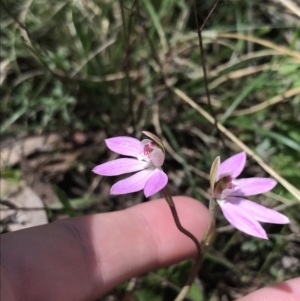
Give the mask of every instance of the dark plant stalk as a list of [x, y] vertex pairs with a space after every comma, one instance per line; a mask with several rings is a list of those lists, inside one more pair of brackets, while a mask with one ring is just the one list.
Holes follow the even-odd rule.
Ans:
[[200, 245], [200, 252], [198, 252], [196, 259], [191, 269], [188, 277], [185, 284], [182, 288], [181, 290], [174, 301], [182, 301], [187, 295], [201, 266], [202, 261], [205, 253], [211, 245], [213, 241], [214, 237], [215, 229], [215, 223], [216, 215], [218, 211], [218, 207], [216, 201], [212, 198], [210, 201], [209, 209], [210, 215], [210, 222], [208, 227], [204, 235]]
[[[218, 209], [216, 202], [212, 197], [209, 205], [210, 219], [210, 223], [202, 240], [200, 248], [193, 266], [190, 271], [189, 275], [184, 286], [174, 301], [181, 301], [185, 298], [188, 293], [191, 286], [200, 269], [204, 254], [210, 246], [213, 240], [214, 236], [215, 224], [215, 220]], [[193, 1], [194, 9], [194, 14], [198, 37], [200, 54], [201, 63], [203, 70], [204, 82], [207, 99], [211, 114], [213, 117], [215, 122], [215, 126], [219, 134], [222, 143], [224, 147], [225, 145], [224, 141], [218, 126], [217, 119], [215, 115], [214, 111], [212, 107], [208, 85], [207, 74], [205, 60], [205, 55], [204, 51], [202, 35], [202, 31], [208, 20], [217, 6], [220, 0], [216, 0], [214, 5], [205, 19], [200, 29], [197, 10], [196, 0]]]
[[183, 300], [187, 293], [197, 274], [201, 264], [203, 256], [203, 254], [201, 246], [197, 238], [190, 232], [183, 227], [179, 219], [175, 204], [171, 195], [167, 187], [166, 185], [166, 187], [161, 190], [163, 191], [161, 191], [169, 206], [174, 219], [176, 225], [180, 232], [187, 236], [195, 243], [197, 251], [196, 258], [195, 262], [191, 270], [188, 278], [185, 285], [181, 290], [175, 301]]
[[161, 192], [162, 192], [163, 196], [166, 200], [169, 206], [174, 219], [176, 225], [180, 232], [181, 232], [187, 236], [195, 243], [197, 250], [197, 257], [201, 257], [201, 247], [199, 242], [197, 238], [190, 232], [183, 227], [179, 219], [178, 214], [176, 209], [175, 204], [171, 195], [166, 185], [165, 189], [164, 187]]
[[[188, 293], [189, 290], [200, 268], [203, 258], [204, 253], [208, 249], [212, 242], [214, 236], [215, 222], [216, 212], [214, 204], [215, 200], [210, 200], [210, 217], [211, 215], [210, 223], [202, 240], [201, 245], [195, 236], [183, 227], [180, 222], [174, 202], [166, 186], [161, 192], [168, 203], [174, 219], [176, 225], [179, 230], [180, 231], [191, 239], [196, 245], [197, 251], [196, 259], [193, 266], [190, 271], [188, 278], [185, 285], [180, 292], [175, 300], [176, 301], [182, 301]], [[210, 99], [210, 96], [208, 88], [207, 77], [205, 65], [205, 59], [202, 38], [201, 31], [205, 25], [208, 19], [217, 5], [219, 0], [217, 1], [202, 25], [200, 31], [198, 30], [199, 46], [200, 46], [201, 58], [204, 71], [205, 85], [208, 101], [211, 111], [213, 111]], [[150, 46], [151, 51], [154, 59], [159, 67], [160, 74], [165, 85], [167, 89], [171, 90], [163, 70], [162, 65], [156, 52], [156, 49], [151, 40], [147, 34], [147, 30], [142, 22], [142, 20], [141, 25], [145, 33], [146, 38]], [[139, 9], [137, 4], [137, 15], [140, 20]], [[197, 28], [199, 29], [199, 23], [197, 18]], [[195, 16], [197, 17], [197, 13]], [[222, 139], [223, 145], [224, 143]]]
[[128, 31], [127, 33], [126, 26], [125, 16], [124, 9], [124, 5], [123, 0], [119, 0], [119, 5], [120, 7], [123, 26], [123, 31], [125, 47], [125, 63], [124, 61], [125, 68], [125, 72], [127, 84], [128, 92], [129, 106], [128, 110], [132, 120], [133, 130], [133, 135], [135, 134], [136, 130], [136, 120], [133, 107], [134, 105], [132, 89], [130, 75], [130, 62], [131, 64], [130, 55], [130, 40], [129, 42], [131, 32], [132, 22], [133, 13], [132, 12], [135, 5], [136, 0], [134, 0], [131, 7], [129, 19], [128, 23]]
[[215, 4], [214, 5], [205, 19], [201, 27], [200, 27], [198, 18], [196, 0], [193, 0], [194, 12], [194, 16], [197, 29], [198, 38], [200, 54], [200, 58], [203, 71], [204, 84], [208, 103], [210, 112], [214, 119], [215, 127], [216, 128], [222, 143], [222, 144], [225, 149], [225, 143], [223, 139], [223, 137], [218, 127], [218, 124], [216, 116], [213, 108], [211, 102], [210, 94], [208, 86], [207, 74], [206, 67], [205, 56], [203, 44], [202, 31], [208, 20], [217, 6], [220, 0], [216, 0]]

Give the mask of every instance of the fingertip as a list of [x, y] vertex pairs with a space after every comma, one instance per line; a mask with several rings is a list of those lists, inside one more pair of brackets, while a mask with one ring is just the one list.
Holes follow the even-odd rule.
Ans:
[[239, 299], [236, 301], [254, 301], [258, 300], [271, 301], [295, 300], [300, 300], [300, 277], [292, 279], [282, 282], [271, 287], [267, 287], [263, 288], [251, 293], [246, 296]]
[[[171, 211], [167, 203], [164, 199], [159, 199], [140, 204], [127, 209], [126, 210], [86, 217], [89, 221], [88, 231], [97, 267], [101, 267], [96, 272], [98, 279], [101, 279], [102, 287], [96, 286], [95, 291], [102, 294], [119, 283], [134, 276], [172, 264], [191, 257], [196, 254], [196, 247], [193, 241], [188, 237], [179, 231], [175, 224]], [[187, 197], [174, 197], [174, 201], [178, 216], [183, 227], [190, 232], [200, 240], [204, 233], [209, 221], [209, 215], [207, 209], [197, 200]]]
[[[160, 242], [160, 256], [162, 264], [169, 264], [193, 256], [196, 252], [196, 248], [192, 240], [179, 231], [175, 223], [170, 209], [165, 199], [159, 199], [132, 207], [127, 210], [136, 215], [148, 225], [154, 239]], [[173, 198], [180, 222], [185, 229], [189, 231], [200, 240], [204, 233], [209, 222], [209, 214], [207, 208], [200, 202], [190, 197], [180, 196], [173, 197]]]

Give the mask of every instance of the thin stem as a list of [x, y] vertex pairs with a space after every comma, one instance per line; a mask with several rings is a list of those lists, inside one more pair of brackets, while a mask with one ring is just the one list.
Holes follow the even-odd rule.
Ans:
[[192, 233], [187, 230], [182, 226], [176, 209], [175, 204], [169, 191], [167, 188], [168, 187], [164, 187], [161, 191], [168, 204], [170, 208], [176, 225], [179, 230], [180, 231], [187, 236], [195, 243], [197, 250], [197, 256], [198, 258], [201, 254], [201, 248], [200, 244], [198, 240]]
[[188, 278], [185, 284], [178, 295], [174, 301], [181, 301], [185, 298], [188, 293], [190, 288], [194, 281], [195, 277], [196, 277], [199, 270], [205, 253], [211, 245], [214, 237], [215, 229], [215, 221], [218, 210], [218, 206], [216, 201], [212, 198], [210, 200], [209, 206], [210, 218], [210, 222], [201, 242], [201, 252], [198, 252], [198, 255], [192, 268], [190, 271]]
[[208, 84], [206, 66], [204, 48], [203, 44], [202, 31], [208, 20], [217, 6], [220, 0], [216, 0], [215, 4], [214, 5], [205, 19], [200, 29], [198, 17], [197, 10], [196, 0], [193, 1], [194, 9], [194, 14], [198, 37], [200, 54], [201, 63], [203, 71], [204, 84], [208, 103], [210, 112], [214, 119], [214, 124], [216, 128], [220, 138], [223, 145], [223, 147], [225, 147], [225, 143], [223, 139], [222, 135], [218, 127], [218, 123], [211, 102], [210, 94], [208, 86]]
[[[221, 0], [217, 0], [213, 6], [209, 13], [206, 17], [200, 29], [198, 30], [202, 31], [208, 20], [219, 3], [220, 1]], [[196, 22], [197, 28], [199, 28], [198, 25], [198, 18], [196, 15]], [[195, 13], [196, 11], [196, 4], [194, 1]]]
[[[199, 250], [198, 248], [198, 254], [195, 262], [191, 270], [186, 283], [174, 301], [181, 301], [185, 298], [188, 293], [191, 286], [200, 268], [205, 251], [208, 249], [212, 242], [214, 237], [215, 221], [216, 216], [218, 209], [218, 207], [216, 202], [212, 197], [209, 204], [210, 218], [210, 223], [202, 240], [201, 245]], [[215, 126], [219, 134], [223, 146], [225, 146], [224, 140], [218, 127], [217, 119], [215, 115], [212, 107], [208, 85], [204, 51], [202, 35], [202, 31], [205, 25], [210, 17], [217, 6], [220, 0], [217, 0], [202, 24], [200, 29], [198, 18], [196, 0], [193, 1], [194, 9], [194, 13], [197, 30], [198, 37], [201, 62], [203, 70], [204, 80], [204, 84], [208, 103], [211, 114], [214, 119]]]
[[210, 200], [209, 204], [210, 222], [210, 223], [203, 238], [201, 243], [201, 247], [203, 251], [203, 254], [209, 248], [212, 243], [214, 237], [215, 231], [215, 222], [216, 218], [219, 208], [218, 204], [214, 198], [212, 197]]
[[198, 255], [191, 269], [187, 280], [186, 281], [185, 285], [184, 285], [174, 301], [182, 301], [187, 295], [190, 289], [190, 288], [194, 281], [195, 277], [196, 277], [201, 265], [203, 258], [204, 253], [202, 250], [199, 257]]
[[164, 197], [169, 205], [176, 225], [179, 230], [180, 231], [187, 236], [195, 243], [197, 250], [196, 260], [195, 261], [185, 285], [181, 290], [177, 297], [176, 297], [175, 301], [180, 301], [184, 299], [188, 292], [196, 276], [201, 265], [202, 260], [203, 258], [203, 254], [201, 246], [199, 242], [195, 236], [187, 230], [181, 225], [175, 205], [171, 195], [168, 190], [167, 187], [163, 188], [162, 193]]
[[128, 32], [127, 32], [126, 28], [126, 24], [124, 10], [124, 5], [123, 0], [119, 0], [120, 10], [121, 8], [121, 14], [123, 26], [123, 31], [125, 46], [125, 72], [127, 84], [128, 91], [129, 105], [129, 115], [131, 115], [133, 128], [133, 134], [135, 134], [136, 130], [136, 122], [133, 105], [133, 96], [131, 83], [130, 74], [130, 62], [131, 64], [130, 57], [130, 34], [132, 26], [133, 8], [136, 2], [136, 0], [133, 1], [133, 3], [131, 7], [129, 19]]

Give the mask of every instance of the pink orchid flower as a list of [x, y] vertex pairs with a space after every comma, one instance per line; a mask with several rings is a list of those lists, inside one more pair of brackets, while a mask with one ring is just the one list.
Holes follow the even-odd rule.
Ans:
[[165, 156], [164, 150], [159, 138], [154, 135], [147, 132], [144, 132], [147, 136], [154, 137], [155, 142], [149, 139], [145, 139], [141, 141], [135, 138], [123, 136], [111, 138], [105, 140], [107, 147], [112, 151], [118, 154], [133, 157], [135, 158], [121, 158], [98, 165], [93, 170], [94, 173], [105, 176], [115, 176], [127, 173], [136, 172], [135, 174], [114, 184], [111, 188], [111, 194], [117, 195], [121, 194], [125, 194], [138, 191], [143, 190], [146, 197], [148, 197], [156, 193], [166, 186], [168, 178], [161, 168], [164, 162]]
[[262, 227], [259, 222], [282, 224], [286, 224], [290, 223], [289, 219], [284, 215], [274, 210], [270, 209], [244, 198], [244, 196], [249, 196], [267, 192], [274, 188], [277, 183], [274, 179], [268, 178], [261, 178], [257, 177], [241, 179], [236, 179], [240, 174], [244, 168], [246, 161], [246, 152], [241, 152], [229, 158], [222, 163], [220, 165], [216, 174], [216, 181], [213, 188], [214, 196], [220, 206], [225, 217], [229, 222], [233, 226], [239, 230], [253, 236], [264, 239], [268, 239], [266, 232]]

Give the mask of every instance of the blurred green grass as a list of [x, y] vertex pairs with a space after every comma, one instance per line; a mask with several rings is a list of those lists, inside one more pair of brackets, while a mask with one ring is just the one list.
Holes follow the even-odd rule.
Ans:
[[[21, 133], [31, 135], [59, 132], [66, 136], [75, 131], [88, 132], [103, 130], [107, 136], [140, 134], [143, 129], [159, 129], [174, 151], [167, 156], [166, 164], [174, 184], [181, 170], [186, 174], [173, 188], [174, 193], [189, 194], [206, 203], [208, 182], [206, 175], [215, 156], [220, 155], [223, 159], [240, 149], [228, 139], [223, 147], [213, 125], [165, 86], [166, 79], [173, 87], [181, 89], [206, 111], [210, 112], [205, 95], [202, 67], [199, 63], [199, 51], [191, 1], [173, 0], [152, 1], [148, 0], [123, 1], [127, 42], [124, 35], [120, 2], [111, 0], [79, 0], [75, 1], [57, 0], [16, 1], [6, 0], [2, 5], [1, 36], [1, 137], [17, 137]], [[213, 108], [218, 120], [291, 184], [300, 190], [300, 91], [300, 72], [299, 17], [273, 0], [263, 2], [242, 0], [222, 2], [213, 14], [203, 32], [206, 60]], [[232, 286], [242, 287], [270, 283], [295, 276], [300, 271], [292, 272], [284, 269], [279, 262], [282, 256], [300, 256], [295, 250], [296, 240], [292, 238], [288, 227], [278, 228], [269, 228], [273, 233], [269, 242], [261, 242], [222, 228], [211, 254], [206, 258], [201, 276], [205, 287], [205, 296], [222, 298], [223, 291], [218, 290], [218, 284], [225, 283], [229, 296]], [[146, 275], [140, 288], [136, 290], [137, 300], [169, 300], [174, 293], [168, 284], [165, 289], [161, 284], [162, 278], [177, 286], [181, 286], [188, 269], [188, 262], [156, 272], [161, 278]], [[269, 196], [259, 198], [273, 208], [285, 199], [292, 203], [283, 210], [300, 230], [300, 218], [293, 195], [279, 184]], [[246, 176], [267, 176], [266, 172], [251, 160], [245, 172]], [[198, 4], [198, 12], [200, 23], [204, 20], [214, 2], [209, 0]], [[90, 159], [77, 164], [89, 164], [105, 160], [107, 153], [95, 153]], [[192, 299], [200, 300], [201, 289], [194, 288]], [[231, 32], [246, 36], [246, 39], [229, 37], [225, 34]], [[73, 211], [64, 195], [62, 205], [67, 204], [66, 212]], [[265, 106], [251, 113], [251, 109], [265, 102]], [[259, 38], [267, 43], [255, 42], [247, 37]], [[270, 100], [277, 96], [283, 99], [273, 104]], [[130, 80], [132, 97], [128, 96], [128, 80]], [[226, 226], [225, 220], [220, 217], [219, 226]], [[230, 273], [229, 282], [223, 277]], [[5, 174], [9, 176], [11, 169], [7, 169]], [[130, 71], [126, 77], [126, 65]], [[237, 280], [242, 272], [244, 278]]]

